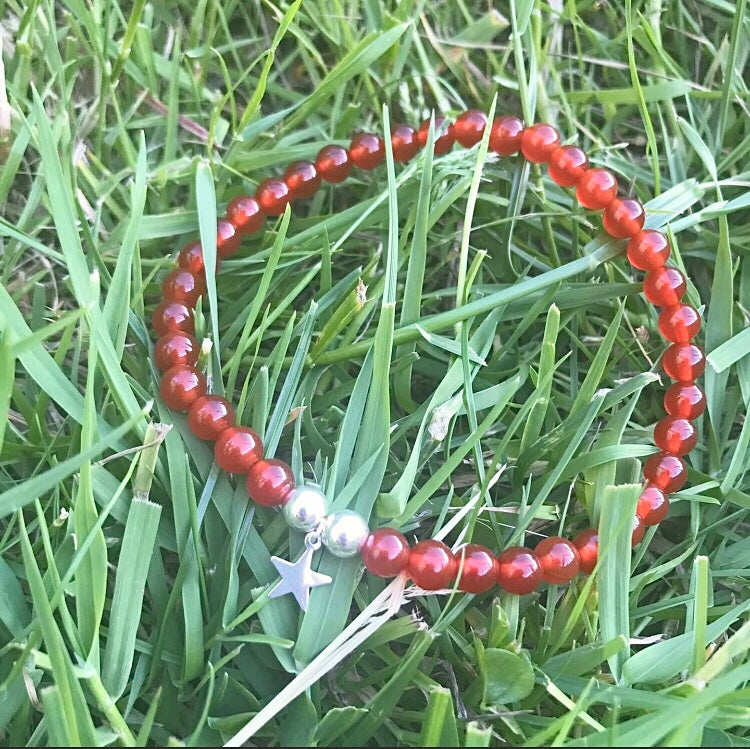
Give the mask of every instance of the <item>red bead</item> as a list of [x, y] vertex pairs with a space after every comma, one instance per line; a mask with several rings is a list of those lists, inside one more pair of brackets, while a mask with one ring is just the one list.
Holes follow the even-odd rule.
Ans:
[[633, 529], [631, 539], [631, 546], [635, 547], [637, 545], [643, 540], [645, 533], [645, 526], [640, 517], [636, 514], [633, 519]]
[[178, 263], [179, 267], [190, 272], [195, 275], [198, 276], [204, 272], [204, 261], [201, 242], [195, 241], [184, 246], [181, 250], [178, 256]]
[[686, 292], [686, 278], [677, 268], [664, 266], [646, 273], [643, 284], [645, 297], [654, 305], [660, 307], [672, 307], [678, 305]]
[[552, 126], [546, 123], [538, 123], [524, 129], [521, 140], [521, 151], [524, 157], [529, 161], [533, 163], [543, 163], [548, 161], [551, 155], [560, 145], [560, 136], [557, 130]]
[[358, 133], [352, 140], [349, 150], [349, 156], [354, 165], [358, 168], [368, 170], [373, 169], [380, 165], [385, 159], [385, 147], [382, 138], [374, 134], [366, 133]]
[[664, 396], [664, 407], [669, 415], [686, 419], [697, 419], [706, 409], [706, 397], [703, 389], [694, 382], [687, 382], [676, 382], [667, 389]]
[[687, 480], [687, 468], [683, 459], [679, 456], [662, 453], [658, 453], [649, 457], [644, 466], [643, 473], [646, 480], [667, 494], [677, 491], [683, 487]]
[[507, 115], [494, 120], [490, 134], [489, 145], [490, 150], [502, 156], [510, 156], [518, 153], [521, 147], [521, 141], [524, 130], [523, 122], [519, 118]]
[[261, 505], [270, 507], [284, 505], [295, 487], [294, 477], [291, 468], [282, 461], [273, 459], [255, 462], [247, 475], [246, 485], [248, 493], [255, 502]]
[[275, 178], [269, 178], [262, 181], [257, 188], [255, 197], [262, 211], [267, 215], [276, 216], [283, 214], [291, 199], [290, 189], [287, 184], [283, 179]]
[[488, 120], [486, 115], [482, 112], [478, 110], [468, 110], [460, 115], [457, 119], [454, 125], [454, 131], [455, 137], [458, 143], [465, 148], [469, 148], [480, 142], [484, 133]]
[[576, 196], [579, 203], [586, 208], [592, 210], [599, 210], [604, 208], [616, 198], [618, 187], [617, 179], [610, 171], [602, 168], [591, 168], [584, 173], [578, 182], [576, 188]]
[[670, 254], [670, 247], [667, 237], [663, 233], [653, 230], [642, 230], [632, 237], [627, 246], [627, 258], [631, 265], [640, 270], [646, 271], [655, 270], [664, 266]]
[[683, 382], [695, 380], [705, 372], [706, 360], [705, 355], [701, 348], [694, 344], [687, 344], [675, 344], [667, 348], [663, 355], [662, 362], [664, 370], [670, 378]]
[[[455, 138], [454, 125], [449, 122], [446, 125], [446, 119], [442, 116], [435, 116], [435, 130], [434, 155], [443, 155], [451, 150], [455, 142]], [[426, 119], [421, 125], [417, 133], [417, 137], [420, 147], [426, 147], [430, 119]]]
[[678, 306], [665, 308], [660, 314], [658, 323], [660, 331], [665, 338], [674, 343], [687, 343], [697, 335], [700, 329], [701, 323], [700, 315], [694, 307], [684, 304]]
[[372, 573], [382, 577], [392, 577], [397, 575], [407, 568], [410, 556], [410, 550], [408, 542], [404, 535], [392, 528], [382, 528], [376, 530], [368, 536], [361, 551], [364, 566]]
[[539, 560], [542, 570], [544, 581], [553, 584], [564, 584], [573, 579], [578, 572], [580, 561], [577, 549], [569, 540], [559, 537], [550, 537], [541, 541], [535, 548], [535, 553]]
[[180, 302], [163, 302], [155, 308], [152, 318], [153, 327], [155, 332], [160, 336], [174, 332], [194, 333], [194, 320], [192, 310]]
[[345, 180], [351, 172], [353, 165], [345, 148], [335, 145], [328, 145], [321, 149], [316, 159], [315, 166], [322, 179], [331, 183], [339, 183]]
[[566, 145], [558, 147], [551, 153], [548, 163], [548, 174], [554, 182], [563, 187], [572, 187], [576, 185], [589, 168], [589, 160], [587, 155], [582, 149], [575, 146]]
[[177, 268], [167, 275], [162, 283], [162, 292], [166, 301], [176, 301], [185, 303], [188, 307], [192, 308], [196, 305], [199, 298], [205, 294], [205, 284], [202, 277], [181, 268]]
[[235, 227], [241, 236], [254, 233], [261, 229], [265, 221], [265, 217], [257, 201], [254, 197], [247, 195], [241, 195], [231, 200], [227, 207], [227, 217]]
[[[457, 558], [461, 576], [458, 581], [458, 588], [463, 591], [471, 593], [484, 593], [493, 587], [497, 578], [497, 560], [489, 549], [481, 545], [469, 544], [458, 553]], [[461, 555], [463, 555], [463, 564], [461, 567]]]
[[170, 409], [178, 411], [187, 411], [191, 404], [206, 393], [206, 379], [195, 367], [178, 365], [169, 369], [163, 374], [160, 385], [160, 393], [163, 400]]
[[630, 238], [642, 230], [645, 220], [645, 209], [640, 201], [628, 198], [620, 199], [616, 198], [606, 206], [603, 212], [603, 224], [605, 231], [613, 237], [619, 239]]
[[292, 199], [307, 199], [313, 197], [320, 187], [322, 179], [313, 163], [309, 161], [296, 161], [289, 165], [284, 174], [284, 179], [289, 189]]
[[572, 542], [578, 551], [580, 560], [579, 565], [580, 572], [590, 575], [593, 571], [596, 565], [598, 557], [598, 531], [592, 528], [581, 531], [574, 537]]
[[407, 162], [413, 158], [417, 153], [420, 147], [416, 132], [411, 126], [400, 124], [395, 127], [391, 133], [391, 142], [394, 161], [401, 163]]
[[411, 550], [407, 568], [409, 576], [416, 585], [426, 590], [437, 590], [447, 587], [455, 578], [458, 567], [456, 558], [450, 549], [440, 541], [426, 540], [416, 544]]
[[193, 402], [188, 410], [188, 424], [192, 432], [199, 438], [205, 440], [216, 440], [225, 430], [234, 425], [234, 410], [228, 400], [218, 395], [206, 395]]
[[684, 455], [690, 452], [697, 444], [697, 431], [693, 423], [687, 419], [671, 416], [666, 416], [655, 425], [654, 434], [654, 442], [657, 447], [664, 452], [676, 455]]
[[543, 580], [543, 573], [539, 560], [533, 551], [523, 546], [517, 546], [509, 548], [499, 555], [497, 569], [497, 581], [504, 590], [515, 595], [526, 595], [536, 590]]
[[219, 436], [214, 447], [215, 462], [225, 471], [235, 474], [247, 474], [254, 463], [262, 459], [263, 453], [263, 444], [258, 434], [250, 428], [240, 426], [227, 428]]
[[648, 483], [642, 492], [638, 501], [637, 506], [636, 513], [644, 526], [652, 526], [661, 522], [667, 517], [669, 510], [669, 500], [667, 494], [654, 484]]
[[196, 363], [199, 355], [199, 345], [196, 339], [188, 333], [174, 332], [165, 334], [158, 339], [154, 347], [154, 360], [159, 370], [164, 371], [178, 365], [192, 365]]
[[226, 219], [220, 219], [217, 223], [217, 255], [221, 258], [231, 257], [239, 249], [241, 240], [241, 235], [232, 222]]

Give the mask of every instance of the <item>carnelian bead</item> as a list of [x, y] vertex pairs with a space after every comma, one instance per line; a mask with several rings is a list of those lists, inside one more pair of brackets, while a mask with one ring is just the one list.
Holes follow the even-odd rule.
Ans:
[[291, 468], [282, 461], [274, 459], [262, 459], [252, 465], [247, 475], [246, 485], [248, 493], [255, 502], [261, 505], [270, 507], [284, 505], [295, 487], [294, 477]]
[[395, 127], [391, 133], [391, 142], [394, 161], [401, 163], [407, 162], [413, 158], [418, 152], [420, 147], [416, 131], [408, 125], [400, 124]]
[[601, 168], [591, 168], [584, 173], [579, 180], [576, 187], [576, 196], [579, 203], [586, 208], [592, 210], [599, 210], [604, 208], [616, 198], [618, 187], [617, 179], [609, 170]]
[[213, 394], [203, 396], [192, 403], [188, 412], [188, 424], [192, 432], [199, 438], [205, 440], [216, 440], [225, 430], [234, 425], [234, 409], [227, 399], [221, 396]]
[[194, 333], [194, 320], [192, 310], [184, 304], [180, 302], [163, 302], [155, 308], [152, 318], [152, 322], [154, 330], [159, 336], [174, 332]]
[[645, 533], [645, 526], [640, 517], [636, 514], [633, 519], [633, 529], [631, 539], [631, 546], [635, 547], [637, 545], [643, 540]]
[[292, 199], [307, 199], [313, 197], [319, 189], [322, 182], [322, 179], [313, 163], [309, 161], [296, 161], [289, 165], [284, 173], [284, 179], [290, 191]]
[[644, 465], [643, 474], [647, 481], [652, 484], [663, 492], [668, 494], [677, 491], [683, 487], [687, 480], [687, 466], [681, 457], [664, 453], [658, 453], [649, 457]]
[[579, 568], [581, 572], [590, 575], [593, 571], [596, 565], [598, 557], [598, 531], [592, 528], [581, 531], [573, 538], [572, 542], [578, 551], [579, 555]]
[[252, 234], [260, 230], [264, 224], [265, 216], [260, 207], [259, 203], [253, 196], [245, 195], [240, 195], [231, 200], [227, 207], [227, 218], [235, 227], [240, 235]]
[[385, 159], [385, 149], [383, 140], [379, 136], [369, 133], [359, 133], [353, 137], [349, 150], [349, 155], [355, 167], [367, 170], [373, 169], [380, 165]]
[[197, 362], [199, 351], [199, 345], [196, 339], [187, 333], [175, 332], [165, 334], [158, 339], [154, 347], [154, 360], [157, 366], [162, 372], [178, 365], [192, 365]]
[[218, 257], [223, 258], [231, 257], [240, 248], [241, 236], [239, 232], [232, 222], [226, 219], [220, 219], [217, 223], [217, 238], [216, 243]]
[[265, 214], [273, 216], [278, 216], [282, 214], [291, 200], [290, 189], [287, 184], [283, 179], [275, 178], [269, 178], [262, 181], [257, 188], [255, 197], [259, 204], [261, 209]]
[[645, 220], [645, 209], [640, 201], [628, 198], [616, 198], [605, 207], [603, 213], [603, 225], [606, 232], [611, 236], [618, 239], [630, 238], [642, 230]]
[[[471, 593], [484, 593], [494, 586], [497, 576], [497, 560], [489, 549], [483, 546], [475, 544], [469, 544], [461, 550], [457, 558], [461, 576], [458, 581], [458, 588], [463, 591]], [[463, 555], [463, 563], [461, 566], [461, 555]]]
[[531, 549], [521, 546], [509, 548], [499, 555], [497, 567], [497, 582], [506, 591], [515, 595], [523, 595], [528, 594], [536, 590], [543, 580], [543, 572], [539, 560], [536, 555]]
[[676, 455], [684, 455], [690, 452], [697, 444], [697, 431], [693, 423], [687, 419], [671, 416], [666, 416], [655, 425], [654, 434], [654, 442], [657, 447], [664, 452]]
[[701, 348], [694, 344], [689, 343], [685, 344], [675, 344], [667, 348], [663, 355], [662, 362], [664, 370], [670, 378], [678, 381], [685, 382], [694, 380], [701, 376], [705, 370], [706, 362], [705, 355]]
[[490, 133], [489, 144], [490, 150], [501, 156], [508, 156], [517, 154], [521, 147], [521, 141], [524, 130], [523, 122], [518, 118], [514, 116], [507, 115], [494, 120]]
[[215, 462], [225, 471], [235, 474], [244, 474], [248, 473], [253, 464], [262, 459], [263, 453], [263, 444], [258, 434], [250, 428], [240, 426], [226, 428], [219, 436], [214, 447]]
[[178, 365], [169, 369], [163, 374], [160, 385], [160, 393], [163, 400], [170, 409], [178, 411], [187, 411], [191, 404], [206, 393], [206, 379], [195, 367]]
[[661, 522], [667, 517], [669, 509], [669, 500], [667, 494], [654, 484], [649, 483], [643, 490], [638, 501], [636, 511], [637, 516], [641, 521], [644, 526], [652, 526]]
[[697, 419], [706, 409], [706, 398], [704, 390], [694, 382], [676, 382], [669, 387], [664, 395], [664, 406], [667, 413], [671, 416], [687, 419]]
[[370, 572], [381, 577], [392, 577], [399, 574], [407, 567], [410, 556], [410, 549], [407, 539], [398, 531], [392, 528], [382, 528], [374, 531], [367, 538], [361, 552], [363, 564]]
[[560, 145], [560, 136], [558, 131], [552, 126], [546, 123], [537, 123], [529, 127], [524, 130], [521, 139], [521, 151], [524, 157], [529, 161], [533, 163], [543, 163], [548, 161], [551, 155]]
[[554, 182], [563, 187], [574, 187], [589, 168], [589, 160], [587, 154], [579, 147], [567, 145], [558, 147], [551, 153], [548, 163], [548, 174]]
[[472, 109], [461, 114], [456, 120], [454, 127], [454, 132], [456, 140], [460, 145], [466, 148], [470, 148], [480, 142], [484, 133], [488, 120], [486, 115], [482, 112], [478, 110]]
[[202, 247], [199, 241], [194, 241], [184, 246], [181, 250], [178, 256], [178, 263], [179, 267], [192, 273], [197, 276], [203, 273], [204, 269], [204, 261]]
[[315, 166], [322, 179], [331, 183], [339, 183], [345, 180], [351, 172], [353, 164], [346, 149], [336, 145], [328, 145], [321, 149], [316, 159]]
[[[434, 155], [443, 155], [449, 151], [453, 146], [455, 142], [455, 136], [454, 125], [449, 122], [446, 125], [446, 118], [438, 115], [435, 119], [435, 128]], [[420, 147], [425, 147], [427, 140], [430, 120], [426, 119], [421, 125], [417, 133], [418, 142]]]
[[580, 561], [577, 549], [570, 541], [561, 537], [549, 537], [541, 541], [535, 548], [535, 553], [539, 560], [544, 580], [552, 584], [564, 584], [573, 579], [578, 572]]
[[409, 576], [416, 585], [426, 590], [435, 590], [445, 588], [454, 580], [458, 567], [457, 559], [449, 548], [440, 541], [432, 540], [427, 540], [417, 543], [411, 550], [407, 570]]
[[194, 308], [199, 298], [205, 294], [205, 284], [202, 277], [182, 268], [177, 268], [167, 275], [162, 283], [162, 292], [166, 301], [176, 301], [185, 303], [189, 307]]
[[664, 266], [648, 272], [643, 281], [643, 287], [646, 298], [654, 305], [658, 307], [671, 307], [679, 304], [687, 289], [685, 276], [676, 268]]
[[697, 310], [690, 305], [682, 304], [677, 306], [665, 308], [660, 314], [658, 324], [662, 335], [668, 340], [674, 343], [687, 343], [696, 336], [700, 329], [701, 319]]
[[627, 258], [631, 265], [640, 270], [646, 271], [655, 270], [664, 266], [670, 254], [670, 248], [668, 240], [665, 234], [654, 230], [642, 230], [632, 237], [627, 246]]

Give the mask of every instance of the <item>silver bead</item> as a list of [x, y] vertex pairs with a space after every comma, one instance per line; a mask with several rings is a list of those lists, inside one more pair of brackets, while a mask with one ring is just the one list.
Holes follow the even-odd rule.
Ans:
[[369, 534], [369, 528], [364, 518], [356, 512], [348, 510], [341, 510], [331, 514], [326, 518], [321, 537], [322, 542], [333, 555], [344, 558], [356, 555], [364, 544]]
[[319, 488], [311, 484], [307, 484], [298, 487], [293, 491], [289, 499], [283, 507], [283, 512], [287, 522], [293, 528], [304, 531], [310, 531], [314, 529], [325, 519], [328, 509], [326, 497]]

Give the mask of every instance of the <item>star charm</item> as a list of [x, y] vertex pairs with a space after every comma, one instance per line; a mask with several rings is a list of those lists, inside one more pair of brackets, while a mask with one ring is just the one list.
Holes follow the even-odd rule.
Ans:
[[330, 576], [312, 570], [311, 565], [314, 549], [309, 547], [295, 563], [274, 556], [270, 559], [282, 578], [269, 594], [269, 597], [274, 598], [289, 594], [294, 595], [301, 609], [306, 612], [311, 588], [329, 584], [333, 581]]

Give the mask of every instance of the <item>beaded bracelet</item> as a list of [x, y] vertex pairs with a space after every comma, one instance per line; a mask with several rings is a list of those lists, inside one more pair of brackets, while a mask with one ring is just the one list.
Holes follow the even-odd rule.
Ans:
[[[229, 473], [245, 475], [248, 495], [261, 506], [280, 507], [290, 527], [306, 532], [305, 550], [296, 563], [272, 557], [281, 578], [269, 596], [294, 595], [302, 609], [306, 609], [311, 588], [332, 582], [329, 576], [312, 571], [312, 553], [322, 546], [339, 558], [360, 555], [367, 570], [384, 578], [404, 574], [426, 591], [454, 586], [469, 593], [483, 593], [496, 584], [511, 594], [529, 594], [543, 582], [564, 585], [580, 573], [591, 574], [597, 562], [598, 536], [594, 528], [583, 530], [570, 540], [560, 537], [545, 538], [533, 550], [518, 545], [496, 556], [486, 547], [470, 543], [457, 553], [438, 540], [424, 540], [410, 548], [407, 538], [394, 528], [369, 529], [365, 519], [349, 509], [329, 513], [325, 495], [311, 483], [297, 487], [290, 466], [277, 459], [264, 459], [262, 440], [251, 428], [235, 425], [234, 409], [224, 397], [207, 393], [206, 379], [196, 366], [200, 347], [194, 336], [193, 308], [206, 291], [202, 245], [194, 241], [179, 251], [178, 266], [162, 282], [164, 300], [153, 313], [153, 327], [159, 337], [154, 350], [155, 364], [164, 372], [159, 391], [170, 409], [186, 412], [190, 429], [202, 440], [213, 441], [216, 464]], [[698, 442], [694, 421], [706, 408], [706, 397], [696, 380], [705, 371], [705, 353], [693, 343], [702, 323], [696, 308], [682, 303], [687, 281], [678, 269], [665, 265], [671, 252], [667, 237], [661, 232], [643, 229], [646, 211], [638, 200], [618, 196], [618, 180], [609, 170], [590, 166], [586, 152], [575, 146], [561, 144], [558, 130], [543, 122], [527, 127], [515, 116], [503, 116], [491, 122], [489, 150], [506, 157], [520, 153], [531, 163], [546, 164], [550, 178], [560, 186], [574, 188], [578, 202], [587, 209], [603, 211], [603, 228], [613, 238], [627, 240], [627, 258], [632, 266], [646, 273], [642, 286], [645, 297], [661, 311], [658, 324], [663, 337], [671, 343], [662, 356], [663, 369], [674, 382], [664, 395], [665, 417], [655, 425], [654, 442], [660, 451], [647, 459], [643, 469], [645, 485], [638, 501], [632, 536], [633, 546], [642, 540], [646, 528], [662, 521], [669, 511], [669, 494], [683, 487], [688, 477], [684, 457]], [[314, 162], [294, 161], [281, 177], [263, 180], [254, 195], [233, 198], [217, 227], [218, 258], [229, 258], [238, 251], [242, 237], [260, 231], [267, 217], [281, 216], [290, 202], [312, 197], [324, 182], [341, 183], [356, 168], [371, 171], [385, 160], [385, 144], [379, 136], [363, 132], [354, 137], [348, 150], [335, 144], [323, 147]], [[489, 123], [483, 112], [469, 109], [451, 123], [441, 116], [435, 118], [434, 154], [443, 155], [457, 142], [467, 149], [480, 142]], [[418, 130], [400, 124], [391, 131], [391, 146], [395, 162], [408, 162], [427, 144], [429, 121], [423, 122]]]

